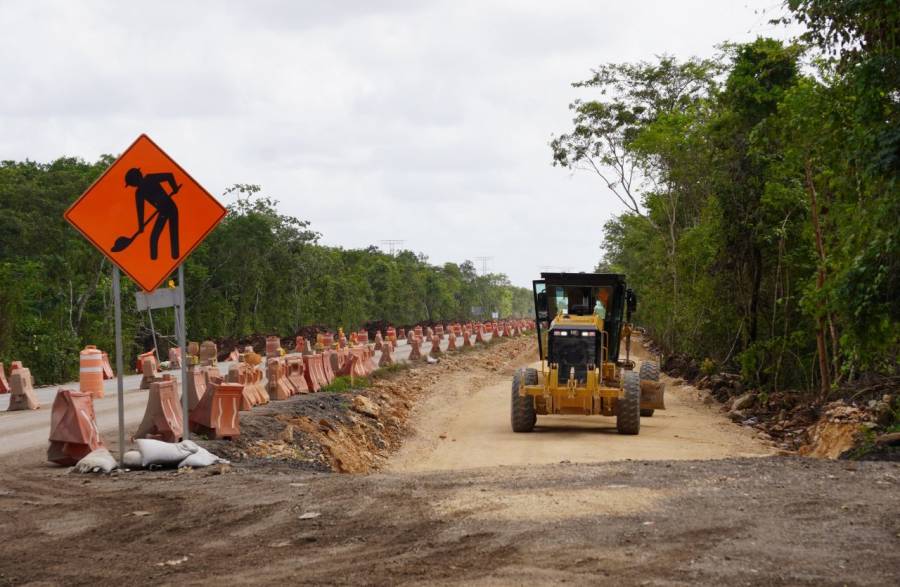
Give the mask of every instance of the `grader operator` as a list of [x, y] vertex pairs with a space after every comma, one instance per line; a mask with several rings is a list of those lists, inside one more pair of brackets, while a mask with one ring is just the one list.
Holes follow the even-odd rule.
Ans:
[[[619, 274], [541, 273], [542, 279], [533, 282], [538, 343], [541, 367], [521, 369], [515, 374], [512, 385], [511, 424], [514, 432], [531, 432], [535, 426], [537, 415], [566, 414], [616, 416], [617, 431], [622, 434], [639, 434], [641, 416], [650, 417], [656, 409], [664, 409], [664, 386], [659, 380], [659, 369], [656, 363], [644, 360], [638, 373], [634, 371], [634, 362], [630, 360], [631, 316], [637, 305], [636, 295], [626, 287], [625, 276]], [[624, 345], [625, 357], [620, 360], [620, 352]]]

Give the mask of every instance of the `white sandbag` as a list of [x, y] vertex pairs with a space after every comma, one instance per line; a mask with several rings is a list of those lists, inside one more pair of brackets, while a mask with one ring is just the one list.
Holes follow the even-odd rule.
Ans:
[[184, 467], [204, 467], [216, 464], [229, 464], [229, 461], [222, 459], [204, 448], [198, 447], [199, 450], [193, 454], [189, 456], [179, 463], [179, 468]]
[[75, 466], [75, 471], [81, 473], [108, 473], [117, 468], [117, 462], [110, 452], [105, 448], [98, 448], [93, 451], [81, 459]]
[[137, 439], [135, 441], [141, 454], [143, 467], [147, 467], [153, 465], [162, 465], [175, 466], [189, 456], [197, 451], [201, 447], [190, 441], [185, 441], [178, 443], [168, 443], [152, 439]]
[[142, 457], [140, 451], [136, 450], [131, 450], [124, 453], [123, 458], [123, 467], [131, 469], [143, 467], [142, 461]]

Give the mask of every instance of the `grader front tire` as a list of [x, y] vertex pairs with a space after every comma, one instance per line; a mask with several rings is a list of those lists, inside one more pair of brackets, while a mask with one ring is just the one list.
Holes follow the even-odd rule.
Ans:
[[537, 373], [535, 369], [520, 369], [515, 373], [512, 384], [511, 403], [511, 424], [513, 432], [529, 432], [533, 431], [536, 421], [536, 414], [534, 404], [534, 400], [532, 396], [519, 396], [519, 388], [524, 385], [533, 385], [537, 384]]
[[619, 434], [638, 435], [640, 430], [640, 419], [641, 415], [640, 402], [641, 397], [640, 380], [638, 373], [632, 371], [624, 372], [624, 397], [619, 399], [616, 403], [616, 424]]
[[[659, 368], [658, 364], [652, 361], [645, 361], [641, 363], [640, 372], [640, 380], [644, 380], [659, 381]], [[655, 409], [641, 409], [640, 414], [643, 417], [652, 417], [654, 413]]]

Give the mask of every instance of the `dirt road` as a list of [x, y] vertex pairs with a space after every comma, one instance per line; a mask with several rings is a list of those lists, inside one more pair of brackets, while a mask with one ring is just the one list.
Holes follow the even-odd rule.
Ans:
[[610, 419], [539, 419], [540, 431], [516, 436], [507, 430], [510, 367], [531, 361], [532, 348], [520, 359], [445, 370], [423, 367], [416, 381], [435, 378], [421, 396], [406, 447], [388, 462], [387, 472], [365, 475], [315, 474], [290, 461], [257, 459], [230, 467], [184, 472], [135, 472], [110, 476], [81, 476], [43, 464], [39, 447], [0, 459], [0, 585], [226, 584], [505, 585], [516, 584], [635, 585], [900, 585], [900, 465], [894, 463], [831, 461], [764, 455], [769, 446], [696, 400], [688, 388], [672, 392], [669, 410], [645, 421], [639, 437], [617, 437]]
[[[717, 409], [701, 402], [691, 386], [673, 386], [670, 377], [662, 376], [667, 385], [666, 400], [667, 408], [641, 420], [641, 429], [638, 437], [617, 434], [614, 418], [573, 416], [539, 416], [534, 433], [514, 434], [509, 430], [510, 378], [508, 373], [474, 380], [471, 374], [465, 373], [446, 381], [440, 392], [432, 395], [415, 412], [412, 436], [389, 465], [391, 471], [451, 470], [506, 465], [551, 464], [565, 461], [585, 463], [618, 460], [674, 460], [761, 456], [774, 453], [772, 445], [754, 430], [734, 425]], [[639, 362], [650, 358], [638, 342], [632, 345]]]
[[650, 461], [508, 467], [426, 473], [359, 475], [314, 475], [274, 464], [263, 470], [238, 468], [229, 475], [142, 473], [110, 478], [88, 478], [32, 468], [0, 476], [0, 585], [236, 584], [491, 585], [531, 584], [622, 585], [897, 585], [900, 579], [900, 467], [891, 463], [853, 463], [782, 457], [693, 461]]

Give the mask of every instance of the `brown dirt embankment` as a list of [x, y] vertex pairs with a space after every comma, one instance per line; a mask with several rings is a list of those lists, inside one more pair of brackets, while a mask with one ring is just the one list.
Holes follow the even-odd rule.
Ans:
[[500, 373], [512, 373], [514, 367], [534, 357], [536, 344], [532, 335], [501, 340], [460, 352], [444, 353], [437, 364], [415, 363], [408, 369], [402, 369], [373, 379], [369, 387], [344, 393], [323, 392], [293, 397], [285, 401], [273, 402], [241, 415], [242, 436], [234, 442], [206, 442], [207, 448], [238, 463], [249, 466], [263, 466], [278, 462], [293, 468], [312, 470], [363, 473], [380, 468], [390, 454], [397, 449], [409, 431], [408, 419], [412, 410], [424, 395], [440, 392], [440, 388], [458, 386], [463, 380], [474, 386], [487, 377]]

